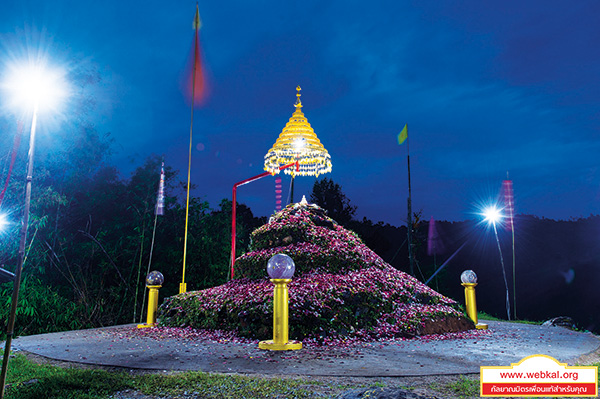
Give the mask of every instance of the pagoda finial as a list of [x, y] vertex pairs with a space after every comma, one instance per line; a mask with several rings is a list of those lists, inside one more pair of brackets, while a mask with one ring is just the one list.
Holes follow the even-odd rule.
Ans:
[[296, 89], [297, 91], [297, 100], [295, 104], [295, 105], [297, 109], [302, 107], [302, 104], [300, 99], [301, 93], [300, 95], [301, 87], [298, 85]]

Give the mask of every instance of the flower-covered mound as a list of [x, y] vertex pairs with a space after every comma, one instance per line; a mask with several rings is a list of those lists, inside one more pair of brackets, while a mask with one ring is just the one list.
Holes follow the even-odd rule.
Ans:
[[326, 215], [323, 209], [313, 204], [299, 203], [288, 206], [272, 217], [269, 222], [255, 230], [251, 235], [252, 246], [251, 251], [243, 255], [236, 260], [235, 277], [264, 278], [266, 265], [269, 258], [278, 253], [284, 253], [288, 255], [294, 260], [296, 267], [296, 276], [312, 271], [324, 271], [342, 274], [352, 270], [357, 270], [375, 266], [381, 268], [390, 267], [380, 257], [367, 247], [355, 233], [342, 227]]
[[409, 275], [393, 268], [362, 243], [356, 234], [343, 228], [326, 216], [323, 210], [317, 206], [301, 203], [288, 206], [272, 218], [270, 222], [252, 233], [253, 250], [236, 260], [236, 275], [241, 277], [220, 286], [167, 298], [159, 310], [158, 315], [163, 325], [178, 327], [188, 326], [199, 329], [214, 329], [235, 331], [240, 336], [262, 339], [272, 338], [273, 285], [266, 276], [266, 263], [275, 253], [286, 253], [295, 261], [296, 274], [289, 285], [289, 334], [291, 339], [317, 338], [322, 339], [338, 336], [382, 339], [461, 331], [474, 328], [474, 324], [460, 313], [456, 302], [436, 292]]

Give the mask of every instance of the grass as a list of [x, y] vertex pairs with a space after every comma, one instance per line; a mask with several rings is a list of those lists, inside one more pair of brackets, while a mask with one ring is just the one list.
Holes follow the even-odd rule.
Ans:
[[131, 385], [131, 381], [125, 373], [113, 373], [102, 370], [92, 370], [69, 368], [63, 368], [47, 365], [39, 365], [28, 360], [24, 355], [18, 354], [10, 359], [8, 369], [5, 396], [16, 399], [27, 398], [75, 398], [80, 399], [108, 397], [111, 393], [125, 389]]
[[[10, 358], [5, 397], [17, 399], [33, 399], [37, 398], [64, 399], [110, 398], [119, 391], [131, 390], [154, 396], [175, 398], [180, 397], [199, 397], [209, 399], [242, 398], [252, 399], [257, 398], [322, 398], [326, 391], [357, 388], [356, 386], [333, 387], [326, 384], [305, 379], [266, 378], [196, 372], [132, 375], [125, 371], [118, 372], [95, 369], [65, 368], [32, 362], [21, 353]], [[466, 398], [479, 396], [479, 378], [460, 376], [458, 380], [444, 385], [435, 384], [429, 387], [442, 395], [446, 393], [456, 397]], [[369, 385], [373, 387], [386, 387], [385, 383], [377, 381]], [[600, 378], [600, 363], [596, 363], [592, 366], [599, 366], [599, 380]]]
[[495, 321], [507, 321], [515, 323], [527, 324], [540, 325], [543, 323], [538, 321], [520, 320], [511, 320], [501, 319], [482, 311], [478, 311], [477, 313], [478, 315], [478, 319], [488, 320]]
[[478, 397], [480, 393], [480, 383], [478, 379], [472, 379], [464, 376], [460, 376], [458, 380], [454, 382], [446, 384], [445, 388], [447, 389], [455, 395], [459, 397], [464, 398]]
[[139, 375], [131, 375], [124, 371], [118, 372], [94, 369], [65, 368], [34, 363], [20, 353], [10, 358], [5, 394], [6, 398], [23, 399], [45, 398], [52, 399], [72, 399], [109, 398], [117, 392], [127, 390], [139, 391], [144, 394], [165, 397], [176, 397], [180, 396], [199, 397], [210, 399], [241, 398], [309, 398], [322, 397], [315, 390], [309, 389], [320, 384], [304, 380], [264, 378], [230, 375], [211, 374], [199, 372], [176, 373], [164, 375], [153, 374]]
[[136, 388], [147, 394], [159, 394], [173, 397], [184, 394], [190, 394], [194, 397], [209, 398], [275, 398], [279, 397], [286, 398], [312, 398], [316, 396], [306, 388], [316, 384], [305, 381], [292, 379], [276, 379], [228, 375], [210, 374], [199, 372], [187, 372], [182, 374], [162, 375], [152, 374], [136, 377]]

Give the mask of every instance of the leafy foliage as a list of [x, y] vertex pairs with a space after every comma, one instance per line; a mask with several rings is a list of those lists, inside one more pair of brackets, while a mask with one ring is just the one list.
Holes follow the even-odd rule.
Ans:
[[350, 201], [342, 191], [341, 186], [328, 178], [322, 178], [314, 183], [312, 192], [310, 197], [310, 201], [315, 204], [326, 210], [329, 216], [343, 226], [348, 227], [348, 223], [352, 220], [356, 212], [357, 207], [352, 205]]
[[[144, 310], [146, 274], [149, 268], [161, 271], [167, 279], [160, 295], [170, 295], [177, 292], [183, 266], [183, 237], [185, 222], [185, 209], [176, 196], [182, 184], [176, 181], [177, 173], [166, 166], [165, 214], [156, 218], [156, 232], [151, 263], [149, 257], [152, 244], [156, 202], [161, 160], [158, 156], [151, 156], [125, 180], [115, 168], [105, 163], [111, 144], [110, 137], [101, 135], [88, 125], [72, 131], [68, 145], [40, 153], [35, 166], [26, 261], [23, 271], [23, 285], [19, 301], [16, 335], [127, 323], [140, 320]], [[211, 209], [208, 203], [198, 198], [190, 198], [186, 278], [189, 288], [205, 288], [224, 283], [227, 279], [229, 256], [229, 231], [231, 224], [231, 201], [224, 200], [216, 210]], [[16, 268], [20, 226], [15, 221], [6, 232], [0, 235], [0, 265], [12, 271]], [[24, 196], [24, 174], [16, 168], [1, 208], [11, 210], [11, 219], [16, 221], [22, 213], [22, 200]], [[239, 248], [247, 248], [249, 232], [261, 223], [248, 208], [240, 204], [238, 214]], [[12, 284], [0, 286], [1, 300], [8, 304], [11, 296]], [[26, 153], [20, 153], [17, 164], [25, 162]], [[6, 306], [0, 313], [4, 317], [9, 310]]]
[[[40, 279], [34, 276], [27, 276], [21, 283], [20, 295], [16, 313], [19, 321], [21, 334], [34, 333], [40, 331], [59, 331], [84, 327], [77, 318], [78, 313], [82, 311], [78, 308], [77, 304], [59, 295], [53, 288], [43, 285]], [[11, 303], [12, 285], [8, 284], [3, 284], [0, 288], [0, 320], [7, 321]], [[7, 329], [3, 328], [3, 333]]]

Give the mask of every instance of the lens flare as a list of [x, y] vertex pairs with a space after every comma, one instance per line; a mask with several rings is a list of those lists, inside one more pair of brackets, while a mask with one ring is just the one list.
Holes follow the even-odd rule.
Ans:
[[507, 319], [511, 321], [510, 314], [510, 300], [509, 295], [508, 284], [503, 256], [499, 238], [496, 225], [502, 220], [503, 216], [500, 209], [495, 205], [491, 205], [483, 209], [482, 216], [484, 216], [484, 221], [493, 226], [493, 230], [498, 248], [503, 277], [506, 291], [506, 305]]
[[484, 221], [486, 221], [491, 224], [495, 224], [501, 221], [504, 216], [502, 214], [501, 210], [499, 209], [494, 205], [493, 205], [484, 209], [482, 214], [484, 217]]
[[4, 232], [8, 226], [9, 223], [8, 222], [7, 215], [5, 214], [0, 214], [0, 233]]
[[40, 111], [56, 111], [60, 106], [68, 95], [69, 89], [65, 79], [65, 72], [57, 68], [53, 68], [42, 62], [27, 62], [23, 64], [16, 63], [8, 66], [7, 71], [2, 83], [3, 91], [7, 92], [11, 106], [15, 108], [26, 109], [30, 110], [34, 107], [38, 107]]

